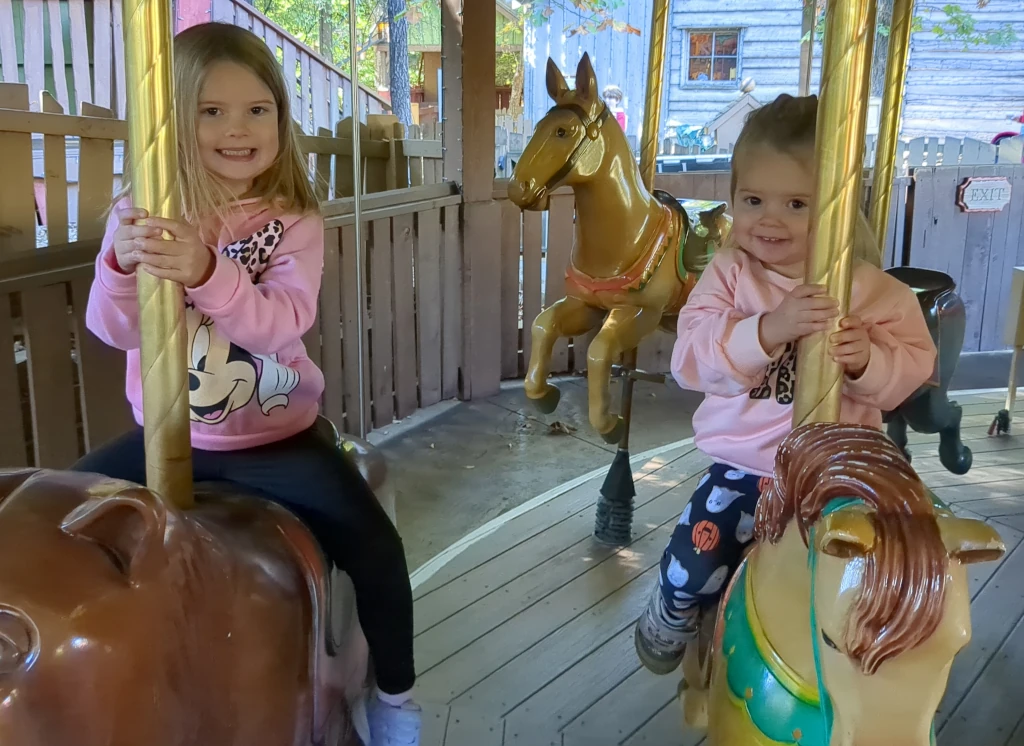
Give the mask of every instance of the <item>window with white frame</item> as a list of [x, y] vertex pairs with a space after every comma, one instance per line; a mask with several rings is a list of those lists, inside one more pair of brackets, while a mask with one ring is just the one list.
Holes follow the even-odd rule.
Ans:
[[687, 40], [685, 76], [684, 84], [697, 85], [707, 84], [730, 85], [738, 85], [740, 68], [740, 29], [695, 29], [687, 31]]

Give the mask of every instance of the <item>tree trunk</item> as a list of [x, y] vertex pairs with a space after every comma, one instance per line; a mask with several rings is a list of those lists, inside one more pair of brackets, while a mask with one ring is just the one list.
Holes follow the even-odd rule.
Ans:
[[333, 10], [331, 0], [327, 0], [320, 8], [318, 13], [319, 19], [319, 45], [320, 55], [328, 62], [333, 64], [334, 60], [334, 39]]
[[411, 99], [408, 54], [408, 27], [405, 15], [406, 5], [405, 0], [387, 0], [387, 11], [390, 40], [389, 69], [389, 85], [393, 114], [407, 127], [412, 124]]
[[[889, 41], [889, 36], [877, 33], [874, 42], [870, 83], [870, 95], [874, 97], [881, 97], [884, 93], [886, 69], [886, 64], [888, 59]], [[887, 28], [891, 27], [893, 8], [893, 0], [877, 0], [877, 24]]]

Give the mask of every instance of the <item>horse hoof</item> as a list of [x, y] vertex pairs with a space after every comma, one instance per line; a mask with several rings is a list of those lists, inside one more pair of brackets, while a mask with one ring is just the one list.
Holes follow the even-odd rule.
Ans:
[[602, 433], [602, 437], [608, 444], [617, 444], [621, 441], [625, 428], [625, 422], [623, 418], [618, 417], [614, 426], [608, 433]]
[[560, 400], [560, 390], [556, 387], [551, 385], [547, 385], [543, 395], [539, 398], [529, 398], [532, 405], [539, 411], [544, 414], [550, 414], [554, 412], [557, 407]]
[[970, 448], [961, 444], [957, 448], [944, 449], [940, 444], [939, 453], [940, 461], [945, 468], [950, 472], [957, 475], [962, 475], [967, 473], [970, 469], [973, 463], [973, 454]]

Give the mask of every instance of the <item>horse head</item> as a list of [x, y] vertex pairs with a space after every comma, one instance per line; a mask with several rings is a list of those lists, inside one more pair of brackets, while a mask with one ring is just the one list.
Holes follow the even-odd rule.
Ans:
[[[310, 533], [294, 516], [253, 495], [231, 491], [231, 485], [197, 485], [196, 507], [183, 514], [142, 486], [89, 473], [29, 469], [0, 471], [0, 743], [31, 746], [133, 743], [167, 746], [197, 742], [234, 746], [303, 746], [326, 742], [326, 734], [350, 724], [345, 697], [366, 679], [359, 629], [345, 620], [354, 614], [351, 592], [342, 591], [334, 618], [346, 628], [332, 658], [324, 653], [328, 622], [325, 574], [330, 571]], [[374, 480], [381, 481], [380, 466], [365, 462]], [[363, 446], [357, 442], [353, 459], [366, 462]]]
[[1006, 549], [995, 529], [980, 521], [956, 517], [938, 505], [895, 445], [880, 431], [863, 426], [818, 423], [795, 429], [779, 449], [774, 480], [758, 505], [757, 535], [777, 544], [791, 522], [796, 524], [810, 560], [810, 639], [817, 688], [830, 716], [833, 746], [900, 743], [909, 746], [930, 746], [933, 719], [945, 689], [953, 658], [970, 640], [970, 602], [965, 565], [998, 559]]
[[[187, 710], [188, 702], [175, 702], [174, 667], [167, 664], [177, 655], [187, 659], [189, 650], [168, 650], [169, 629], [184, 625], [183, 611], [175, 612], [167, 570], [173, 566], [170, 556], [178, 545], [180, 523], [172, 510], [146, 489], [132, 484], [83, 473], [23, 470], [0, 472], [0, 742], [36, 746], [51, 743], [100, 744], [111, 735], [93, 727], [117, 711], [140, 725], [132, 732], [153, 735], [141, 722], [150, 715], [157, 724], [169, 708], [179, 716]], [[159, 703], [157, 682], [167, 683]]]
[[521, 209], [546, 210], [550, 193], [562, 185], [586, 181], [605, 171], [609, 154], [619, 155], [625, 168], [635, 173], [636, 165], [625, 136], [603, 101], [595, 73], [588, 54], [584, 54], [578, 65], [574, 90], [570, 89], [563, 75], [553, 60], [549, 58], [546, 75], [547, 90], [555, 104], [538, 124], [516, 166], [508, 188], [508, 198]]

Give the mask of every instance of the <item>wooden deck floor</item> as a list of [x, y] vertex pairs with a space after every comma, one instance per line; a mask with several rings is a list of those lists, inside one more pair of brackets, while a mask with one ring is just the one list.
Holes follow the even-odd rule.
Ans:
[[[590, 539], [599, 478], [516, 518], [468, 549], [416, 590], [415, 616], [418, 695], [426, 710], [422, 746], [698, 746], [703, 734], [684, 731], [676, 694], [679, 675], [657, 677], [641, 668], [633, 649], [633, 625], [655, 580], [660, 555], [706, 461], [698, 452], [686, 447], [636, 467], [634, 542], [619, 551], [601, 546]], [[1024, 746], [1024, 621], [1024, 436], [987, 438], [986, 430], [1003, 397], [985, 393], [960, 398], [965, 410], [963, 435], [974, 451], [974, 466], [966, 476], [951, 475], [938, 463], [935, 437], [911, 435], [915, 468], [936, 493], [963, 514], [983, 517], [998, 528], [1009, 549], [1001, 562], [978, 566], [972, 571], [973, 641], [956, 659], [939, 717], [939, 746]], [[1018, 429], [1024, 428], [1024, 401], [1016, 413]]]

